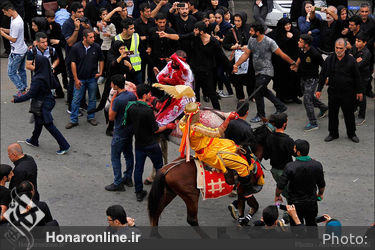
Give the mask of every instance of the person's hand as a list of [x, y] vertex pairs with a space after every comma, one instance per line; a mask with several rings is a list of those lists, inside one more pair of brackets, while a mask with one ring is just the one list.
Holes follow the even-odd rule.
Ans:
[[127, 7], [132, 7], [134, 5], [133, 1], [129, 1], [126, 3]]
[[177, 5], [179, 2], [174, 2], [171, 8], [172, 10], [176, 10], [178, 8]]
[[341, 34], [343, 35], [347, 35], [349, 31], [349, 29], [348, 28], [344, 28], [344, 30], [342, 30]]
[[293, 218], [299, 217], [297, 215], [297, 213], [295, 207], [295, 205], [293, 204], [291, 205], [286, 205], [287, 211], [288, 214]]
[[362, 59], [363, 58], [359, 57], [356, 59], [357, 63], [358, 63], [362, 61]]
[[214, 31], [216, 33], [220, 31], [220, 26], [218, 25], [216, 25]]
[[80, 22], [78, 18], [77, 19], [76, 18], [74, 22], [75, 28], [75, 29], [79, 29], [80, 27], [81, 22]]
[[155, 76], [159, 74], [160, 71], [159, 70], [157, 67], [153, 67], [153, 71], [155, 75]]
[[320, 99], [321, 95], [321, 94], [322, 93], [317, 91], [315, 94], [316, 98], [319, 99]]
[[310, 31], [308, 31], [308, 35], [312, 35], [312, 32]]
[[238, 66], [237, 65], [233, 65], [233, 68], [232, 73], [237, 73], [238, 71]]
[[298, 71], [298, 67], [295, 63], [294, 65], [291, 65], [290, 68], [292, 71], [297, 72]]
[[81, 85], [81, 81], [77, 79], [76, 81], [75, 79], [75, 87], [78, 91], [80, 89]]
[[158, 3], [162, 6], [163, 6], [169, 2], [166, 0], [162, 0]]
[[95, 76], [96, 79], [102, 76], [102, 74], [101, 73], [97, 73]]
[[327, 220], [323, 221], [326, 223], [332, 219], [328, 214], [323, 214], [323, 217]]
[[324, 195], [323, 194], [319, 194], [318, 192], [317, 197], [318, 199], [319, 197], [321, 202], [322, 201], [324, 197]]
[[102, 22], [97, 22], [97, 26], [100, 31], [102, 31], [103, 27], [103, 26]]
[[293, 33], [289, 32], [286, 33], [287, 38], [291, 39], [293, 37]]
[[245, 45], [239, 48], [244, 52], [246, 51], [247, 47], [247, 45]]
[[150, 55], [152, 50], [151, 47], [149, 47], [146, 49], [146, 53], [149, 55]]
[[167, 33], [166, 33], [163, 31], [158, 31], [155, 33], [158, 33], [159, 37], [162, 38], [166, 38], [167, 37]]
[[362, 93], [358, 93], [357, 95], [356, 93], [356, 99], [360, 101], [361, 103], [363, 99], [363, 94]]
[[238, 119], [239, 115], [235, 112], [231, 112], [228, 117], [227, 119], [231, 120]]
[[113, 10], [115, 10], [115, 12], [122, 12], [123, 7], [122, 9], [122, 7], [117, 7]]
[[216, 40], [220, 41], [220, 37], [216, 35], [214, 37]]
[[259, 5], [261, 1], [262, 0], [256, 0], [256, 5]]
[[129, 217], [127, 217], [127, 224], [129, 227], [133, 227], [135, 224], [135, 220], [133, 218]]
[[170, 129], [173, 130], [176, 126], [176, 124], [174, 123], [170, 123], [166, 125], [166, 129]]
[[282, 203], [283, 201], [282, 197], [281, 196], [280, 194], [279, 196], [275, 196], [275, 202], [279, 202]]
[[[325, 12], [326, 14], [327, 8], [325, 7], [321, 7], [321, 12]], [[314, 9], [315, 11], [315, 6]]]
[[6, 34], [3, 30], [0, 30], [0, 35], [3, 36]]

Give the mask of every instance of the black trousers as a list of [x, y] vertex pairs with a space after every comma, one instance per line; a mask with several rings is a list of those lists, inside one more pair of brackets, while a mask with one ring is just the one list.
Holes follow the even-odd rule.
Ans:
[[329, 110], [328, 117], [329, 118], [328, 127], [330, 135], [335, 136], [339, 136], [338, 125], [339, 127], [339, 117], [338, 117], [340, 106], [343, 113], [348, 137], [352, 138], [351, 137], [355, 135], [356, 128], [355, 121], [355, 117], [354, 113], [356, 105], [355, 94], [336, 94], [328, 93], [328, 106]]
[[200, 100], [200, 89], [201, 87], [204, 94], [205, 94], [210, 98], [212, 105], [214, 109], [220, 110], [220, 104], [216, 93], [216, 89], [215, 87], [213, 70], [210, 70], [206, 71], [198, 71], [194, 72], [195, 80], [195, 93], [198, 103]]
[[[294, 203], [293, 203], [289, 201], [288, 202], [289, 206], [290, 205], [294, 204], [296, 209], [297, 215], [302, 224], [304, 224], [307, 226], [317, 226], [317, 224], [315, 220], [318, 214], [318, 206], [317, 202]], [[291, 226], [295, 226], [295, 224], [292, 218], [290, 216], [290, 224]]]

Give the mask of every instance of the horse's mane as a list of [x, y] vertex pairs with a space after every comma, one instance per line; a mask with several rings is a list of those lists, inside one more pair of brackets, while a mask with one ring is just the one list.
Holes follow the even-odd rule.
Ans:
[[267, 137], [271, 132], [267, 126], [267, 125], [265, 122], [264, 124], [254, 129], [253, 128], [253, 133], [255, 137], [256, 142], [264, 146], [266, 145], [266, 139]]

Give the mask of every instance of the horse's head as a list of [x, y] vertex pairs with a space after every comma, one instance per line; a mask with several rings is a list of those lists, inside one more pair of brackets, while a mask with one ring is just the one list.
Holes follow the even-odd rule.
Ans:
[[270, 123], [267, 121], [260, 126], [254, 129], [253, 131], [257, 144], [264, 146], [266, 145], [266, 140], [269, 135], [274, 131], [275, 131], [275, 127]]

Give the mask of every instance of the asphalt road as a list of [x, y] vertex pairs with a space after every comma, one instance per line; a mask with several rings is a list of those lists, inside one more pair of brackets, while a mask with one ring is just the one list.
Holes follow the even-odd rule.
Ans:
[[[120, 204], [124, 206], [128, 215], [135, 218], [138, 226], [149, 226], [147, 214], [147, 202], [137, 203], [133, 188], [127, 188], [126, 192], [106, 192], [103, 187], [113, 182], [113, 175], [110, 160], [110, 148], [111, 138], [105, 135], [106, 124], [103, 113], [98, 113], [96, 118], [100, 123], [96, 128], [87, 123], [85, 117], [80, 117], [80, 125], [70, 130], [64, 128], [70, 117], [65, 111], [67, 107], [64, 100], [58, 99], [53, 112], [54, 122], [72, 146], [68, 155], [59, 156], [54, 152], [58, 149], [58, 145], [50, 134], [43, 129], [39, 148], [32, 148], [21, 142], [24, 152], [34, 157], [38, 165], [38, 185], [41, 199], [47, 202], [55, 219], [63, 226], [96, 225], [107, 225], [105, 212], [107, 207], [114, 204]], [[341, 221], [343, 225], [369, 226], [374, 220], [374, 100], [368, 99], [366, 124], [358, 128], [357, 134], [361, 141], [356, 144], [347, 139], [342, 115], [340, 119], [340, 138], [327, 144], [323, 140], [328, 133], [327, 127], [328, 123], [327, 118], [319, 121], [320, 130], [306, 133], [302, 130], [307, 121], [303, 105], [289, 104], [287, 113], [289, 117], [287, 132], [294, 139], [307, 139], [311, 145], [311, 157], [323, 163], [327, 185], [324, 200], [319, 203], [319, 215], [327, 213]], [[33, 125], [29, 123], [29, 103], [14, 104], [10, 101], [16, 89], [7, 76], [7, 59], [0, 59], [1, 93], [1, 163], [11, 164], [7, 156], [7, 145], [17, 141], [23, 141], [31, 136]], [[233, 198], [224, 197], [219, 199], [199, 201], [199, 224], [206, 226], [230, 226], [236, 223], [229, 215], [227, 207]], [[185, 204], [177, 197], [166, 209], [162, 215], [160, 225], [181, 226], [187, 225]], [[270, 172], [266, 172], [264, 189], [256, 196], [260, 204], [260, 210], [253, 219], [259, 219], [263, 208], [273, 203], [275, 184]], [[234, 97], [221, 100], [223, 111], [235, 110], [236, 101]], [[170, 160], [178, 157], [178, 149], [176, 145], [169, 144]], [[267, 116], [275, 111], [271, 103], [266, 101]], [[147, 159], [144, 178], [151, 172], [151, 162]], [[251, 103], [250, 118], [256, 114], [255, 105]], [[327, 104], [327, 94], [325, 89], [321, 99]], [[265, 160], [264, 165], [269, 168], [269, 162]], [[204, 102], [202, 106], [211, 106]], [[145, 186], [146, 191], [151, 186]]]

